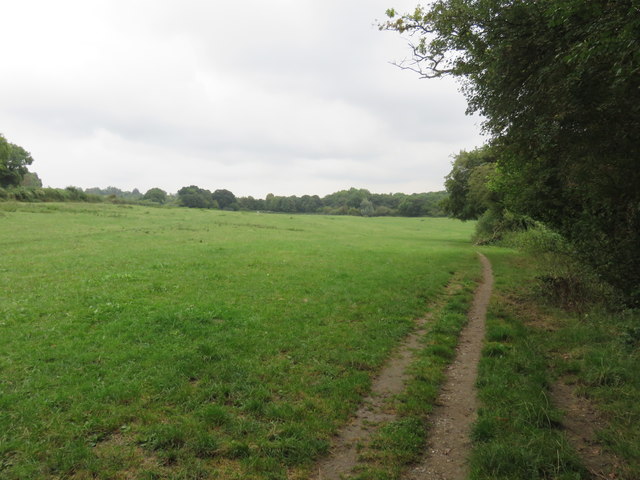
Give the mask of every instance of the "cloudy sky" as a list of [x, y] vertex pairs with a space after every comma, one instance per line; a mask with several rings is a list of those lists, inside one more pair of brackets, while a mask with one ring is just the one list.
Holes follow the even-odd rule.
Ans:
[[478, 118], [464, 116], [466, 103], [452, 80], [422, 80], [389, 64], [408, 55], [405, 39], [392, 32], [379, 32], [374, 24], [390, 6], [402, 11], [412, 10], [415, 0], [246, 0], [242, 1], [192, 0], [22, 0], [3, 3], [2, 12], [0, 78], [0, 134], [31, 152], [35, 160], [32, 166], [47, 186], [114, 186], [124, 189], [160, 187], [172, 193], [190, 183], [213, 190], [223, 187], [243, 196], [326, 194], [351, 186], [382, 193], [442, 190], [443, 178], [450, 169], [451, 154], [482, 144]]

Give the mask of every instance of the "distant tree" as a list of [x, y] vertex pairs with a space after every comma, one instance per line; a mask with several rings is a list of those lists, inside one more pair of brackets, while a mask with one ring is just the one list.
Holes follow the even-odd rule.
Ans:
[[374, 206], [372, 202], [366, 199], [365, 199], [361, 201], [360, 206], [360, 212], [362, 216], [369, 217], [374, 215], [375, 211]]
[[0, 134], [0, 187], [19, 186], [24, 176], [28, 171], [27, 166], [32, 164], [33, 160], [31, 154], [21, 147], [17, 145], [7, 142], [4, 136]]
[[105, 196], [111, 198], [111, 200], [122, 199], [129, 201], [135, 201], [139, 200], [144, 197], [137, 188], [134, 188], [133, 191], [123, 191], [117, 187], [109, 186], [105, 188], [93, 187], [85, 189], [85, 193], [93, 195]]
[[38, 188], [43, 186], [42, 182], [37, 173], [33, 172], [28, 172], [24, 175], [20, 184], [21, 186], [33, 188]]
[[273, 208], [275, 200], [275, 196], [273, 193], [269, 193], [266, 195], [265, 202], [265, 209], [269, 211], [275, 211]]
[[416, 217], [424, 215], [424, 199], [416, 195], [411, 195], [402, 200], [399, 206], [399, 211], [400, 215], [405, 216], [412, 217]]
[[218, 189], [213, 192], [212, 197], [213, 201], [216, 201], [220, 209], [225, 209], [230, 207], [236, 202], [236, 198], [234, 194], [230, 191], [225, 189]]
[[203, 189], [194, 185], [183, 187], [177, 192], [180, 204], [186, 207], [193, 208], [213, 208], [213, 202], [212, 195], [209, 190]]
[[282, 196], [284, 197], [279, 197], [279, 207], [278, 211], [289, 213], [297, 213], [297, 196], [292, 196], [286, 197]]
[[86, 193], [90, 194], [107, 196], [112, 194], [113, 193], [108, 193], [104, 190], [98, 187], [90, 187], [85, 190]]
[[425, 200], [423, 209], [426, 216], [435, 217], [442, 217], [446, 216], [443, 206], [442, 206], [449, 194], [445, 191], [438, 191], [436, 192], [431, 192], [424, 194]]
[[495, 167], [496, 157], [491, 148], [486, 146], [468, 152], [462, 151], [455, 155], [451, 172], [445, 178], [445, 186], [448, 196], [443, 202], [443, 207], [446, 213], [452, 217], [462, 220], [470, 220], [479, 218], [490, 206], [493, 199], [492, 194], [488, 188], [488, 177]]
[[164, 204], [167, 199], [167, 192], [157, 187], [149, 189], [144, 195], [142, 199], [154, 202], [160, 204]]
[[303, 195], [300, 199], [300, 211], [307, 213], [316, 213], [322, 206], [322, 201], [318, 195], [309, 196], [311, 195]]
[[241, 197], [237, 198], [237, 202], [238, 206], [241, 210], [251, 210], [256, 211], [261, 210], [265, 210], [265, 200], [260, 199], [256, 199], [251, 196], [246, 197]]
[[365, 189], [350, 188], [349, 190], [342, 190], [323, 197], [323, 205], [335, 208], [344, 207], [349, 207], [357, 209], [359, 208], [362, 201], [371, 197], [371, 193]]
[[87, 200], [87, 195], [82, 188], [73, 186], [67, 186], [65, 189], [66, 195], [69, 200], [76, 201], [83, 201]]

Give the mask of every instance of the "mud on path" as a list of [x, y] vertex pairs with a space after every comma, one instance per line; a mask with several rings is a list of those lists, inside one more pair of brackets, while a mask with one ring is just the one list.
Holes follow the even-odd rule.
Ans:
[[[484, 334], [485, 318], [493, 281], [490, 263], [487, 258], [479, 254], [483, 269], [483, 279], [476, 291], [469, 315], [469, 322], [460, 335], [455, 359], [446, 372], [446, 380], [430, 421], [429, 440], [424, 460], [410, 471], [406, 478], [411, 480], [424, 478], [448, 480], [466, 478], [466, 463], [469, 451], [469, 433], [476, 412], [475, 383]], [[358, 450], [359, 445], [368, 443], [379, 425], [395, 420], [396, 416], [390, 409], [389, 400], [403, 391], [408, 375], [406, 371], [413, 358], [413, 354], [420, 346], [420, 338], [426, 334], [425, 326], [430, 318], [426, 317], [418, 321], [418, 328], [408, 336], [374, 381], [371, 392], [350, 422], [338, 433], [329, 456], [318, 464], [315, 480], [340, 480], [357, 466]]]

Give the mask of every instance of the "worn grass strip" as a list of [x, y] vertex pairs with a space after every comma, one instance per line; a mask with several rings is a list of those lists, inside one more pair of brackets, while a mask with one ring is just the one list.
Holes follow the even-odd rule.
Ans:
[[629, 480], [640, 479], [640, 379], [637, 373], [640, 368], [640, 312], [632, 310], [613, 312], [595, 309], [578, 314], [551, 309], [546, 316], [553, 319], [553, 328], [548, 333], [546, 342], [553, 373], [561, 378], [556, 382], [556, 393], [568, 390], [560, 404], [567, 418], [585, 408], [592, 420], [589, 429], [575, 427], [581, 423], [570, 418], [565, 422], [571, 437], [577, 437], [576, 445], [583, 455], [587, 468], [597, 476]]
[[[430, 312], [416, 321], [416, 329], [405, 338], [400, 346], [391, 356], [373, 382], [371, 392], [364, 398], [360, 407], [353, 418], [341, 429], [333, 441], [329, 456], [319, 462], [316, 478], [320, 480], [338, 480], [348, 474], [358, 465], [358, 452], [362, 445], [368, 444], [380, 425], [393, 421], [397, 416], [392, 404], [393, 398], [402, 392], [409, 377], [407, 370], [420, 343], [421, 337], [426, 333], [425, 326], [432, 320], [433, 310], [438, 311], [442, 306], [441, 298], [431, 305]], [[456, 283], [448, 286], [447, 291], [460, 285]]]
[[432, 321], [428, 324], [419, 349], [415, 355], [415, 360], [409, 369], [410, 379], [404, 392], [397, 397], [393, 405], [396, 415], [395, 419], [381, 426], [368, 445], [363, 446], [360, 457], [360, 463], [350, 478], [360, 480], [387, 480], [398, 479], [409, 464], [416, 462], [423, 454], [427, 431], [427, 420], [434, 407], [440, 387], [444, 379], [444, 371], [455, 355], [459, 333], [467, 322], [467, 316], [472, 300], [478, 270], [463, 272], [455, 287], [451, 288], [441, 307], [433, 312]]
[[416, 329], [405, 338], [400, 346], [391, 356], [373, 382], [371, 390], [354, 416], [338, 433], [332, 444], [330, 455], [318, 463], [316, 479], [321, 480], [338, 480], [351, 473], [358, 464], [358, 453], [362, 446], [369, 444], [380, 426], [396, 420], [397, 416], [393, 403], [397, 395], [401, 394], [410, 378], [408, 367], [413, 362], [416, 351], [420, 348], [421, 342], [434, 317], [443, 308], [446, 298], [462, 286], [454, 278], [443, 291], [442, 296], [432, 303], [427, 314], [416, 321]]
[[549, 387], [551, 381], [547, 363], [545, 342], [549, 339], [547, 332], [527, 324], [526, 308], [514, 301], [510, 294], [526, 285], [527, 264], [518, 264], [513, 252], [496, 249], [486, 252], [493, 262], [497, 280], [495, 293], [487, 317], [487, 337], [479, 370], [478, 389], [482, 406], [472, 432], [474, 448], [471, 460], [471, 478], [479, 480], [546, 479], [574, 480], [588, 478], [588, 474], [560, 428], [561, 414], [550, 402]]

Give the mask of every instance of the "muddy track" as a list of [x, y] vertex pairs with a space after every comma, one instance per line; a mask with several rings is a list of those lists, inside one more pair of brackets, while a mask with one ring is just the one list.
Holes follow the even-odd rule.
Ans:
[[471, 427], [476, 418], [477, 406], [476, 389], [475, 385], [485, 332], [486, 313], [491, 295], [493, 279], [491, 266], [486, 256], [479, 254], [483, 269], [483, 279], [476, 291], [469, 315], [469, 322], [460, 335], [456, 358], [447, 369], [446, 378], [437, 401], [437, 405], [430, 417], [427, 447], [422, 461], [411, 469], [404, 478], [408, 480], [428, 479], [433, 480], [462, 480], [468, 477], [468, 459], [471, 445], [470, 438]]
[[[422, 462], [411, 470], [406, 478], [411, 480], [424, 478], [435, 479], [456, 479], [465, 477], [469, 445], [469, 432], [476, 412], [475, 383], [484, 333], [485, 317], [493, 282], [490, 263], [484, 256], [480, 255], [483, 268], [483, 280], [476, 291], [469, 317], [469, 322], [461, 334], [455, 360], [447, 370], [445, 383], [436, 408], [431, 416], [428, 447]], [[389, 408], [389, 399], [403, 391], [408, 375], [406, 371], [413, 358], [413, 354], [420, 346], [420, 338], [426, 333], [425, 326], [429, 317], [419, 320], [417, 329], [407, 337], [399, 349], [382, 370], [372, 385], [371, 394], [366, 398], [354, 417], [336, 436], [330, 455], [318, 464], [314, 480], [339, 480], [356, 468], [359, 445], [368, 444], [378, 425], [392, 421], [397, 417]]]

